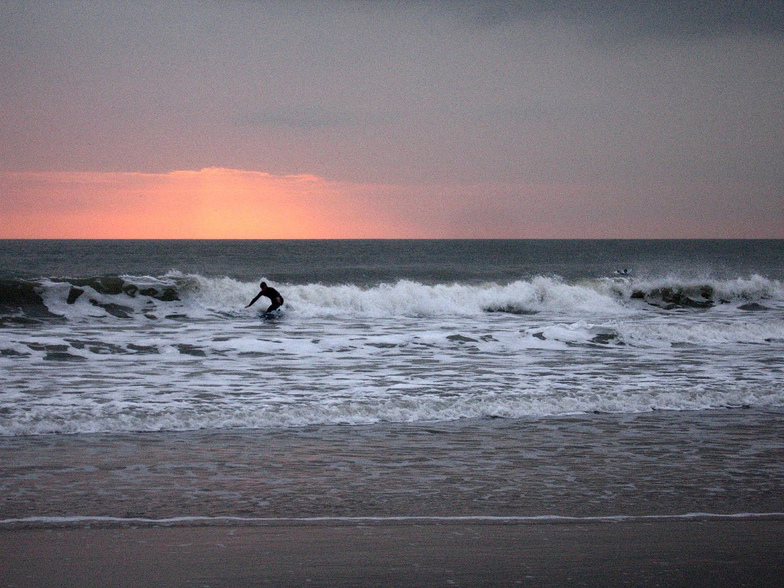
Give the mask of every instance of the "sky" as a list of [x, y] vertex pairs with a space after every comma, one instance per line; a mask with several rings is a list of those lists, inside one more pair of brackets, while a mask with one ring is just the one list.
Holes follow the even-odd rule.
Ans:
[[14, 1], [0, 0], [0, 238], [784, 238], [784, 12], [779, 1], [676, 1], [326, 0]]

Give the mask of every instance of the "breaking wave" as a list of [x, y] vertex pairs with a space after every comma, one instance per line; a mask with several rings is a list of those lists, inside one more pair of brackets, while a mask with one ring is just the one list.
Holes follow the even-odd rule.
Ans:
[[[586, 280], [569, 283], [559, 278], [542, 276], [506, 284], [490, 283], [481, 284], [449, 283], [431, 285], [405, 280], [371, 286], [308, 284], [276, 284], [286, 298], [286, 312], [302, 316], [467, 316], [485, 313], [534, 314], [541, 312], [619, 313], [642, 306], [666, 310], [687, 309], [704, 309], [725, 305], [744, 311], [760, 311], [781, 305], [784, 300], [784, 286], [781, 282], [756, 275], [728, 280], [688, 280], [673, 278], [638, 281], [625, 278]], [[218, 314], [232, 315], [258, 311], [243, 308], [258, 291], [258, 285], [229, 278], [213, 278], [173, 271], [161, 276], [105, 276], [82, 278], [49, 278], [33, 280], [0, 280], [0, 321], [19, 322], [53, 319], [86, 320], [101, 318], [154, 320], [169, 318], [197, 318]]]

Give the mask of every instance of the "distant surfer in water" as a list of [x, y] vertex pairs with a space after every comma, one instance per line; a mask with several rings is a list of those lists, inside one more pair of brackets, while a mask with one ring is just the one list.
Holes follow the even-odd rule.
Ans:
[[246, 307], [247, 308], [251, 306], [262, 296], [268, 297], [272, 303], [264, 313], [269, 313], [279, 308], [284, 302], [283, 298], [277, 290], [267, 286], [266, 282], [261, 282], [260, 285], [261, 290], [255, 297]]

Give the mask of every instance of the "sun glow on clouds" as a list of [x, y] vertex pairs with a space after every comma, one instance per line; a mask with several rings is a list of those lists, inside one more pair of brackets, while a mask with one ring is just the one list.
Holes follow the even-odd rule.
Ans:
[[773, 194], [757, 194], [749, 200], [766, 202], [764, 209], [745, 210], [742, 206], [744, 186], [636, 184], [632, 185], [556, 183], [530, 184], [467, 184], [393, 185], [338, 182], [311, 175], [282, 175], [222, 168], [208, 168], [196, 171], [176, 171], [160, 174], [101, 172], [0, 172], [0, 238], [280, 239], [351, 238], [684, 238], [781, 237], [782, 201]]
[[265, 173], [217, 168], [209, 168], [196, 171], [176, 171], [162, 174], [85, 172], [0, 173], [0, 215], [3, 219], [0, 236], [4, 238], [324, 238], [340, 236], [373, 236], [385, 228], [361, 216], [356, 208], [342, 206], [343, 190], [340, 184], [309, 175], [277, 176]]

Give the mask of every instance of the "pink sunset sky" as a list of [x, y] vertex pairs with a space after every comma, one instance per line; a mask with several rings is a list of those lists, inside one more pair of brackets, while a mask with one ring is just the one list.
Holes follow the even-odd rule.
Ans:
[[8, 2], [0, 29], [0, 238], [783, 238], [784, 227], [784, 18], [774, 3], [758, 2], [696, 10], [697, 2], [564, 3], [371, 1], [118, 3], [99, 0], [95, 2]]

